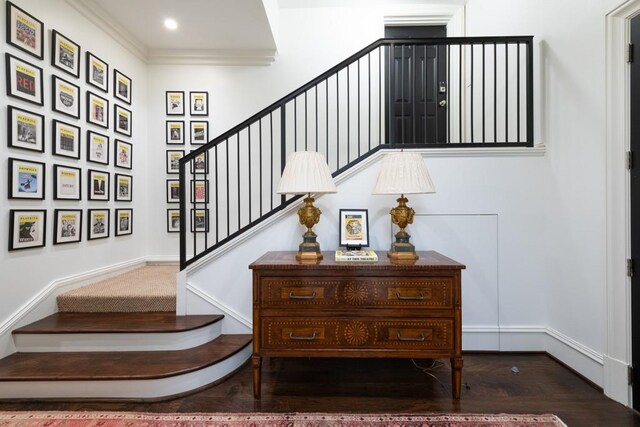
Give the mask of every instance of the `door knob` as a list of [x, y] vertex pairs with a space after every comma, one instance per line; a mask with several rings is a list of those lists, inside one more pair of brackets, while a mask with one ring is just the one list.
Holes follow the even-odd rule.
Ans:
[[442, 100], [439, 102], [439, 106], [444, 107], [447, 105], [447, 101], [446, 100]]

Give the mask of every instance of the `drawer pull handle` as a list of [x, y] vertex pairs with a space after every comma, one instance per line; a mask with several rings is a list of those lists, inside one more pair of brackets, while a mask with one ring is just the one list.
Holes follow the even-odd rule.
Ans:
[[420, 335], [418, 338], [404, 337], [401, 336], [400, 332], [397, 332], [397, 339], [400, 341], [408, 341], [421, 342], [425, 341], [425, 337], [423, 333], [420, 333]]
[[294, 336], [292, 331], [289, 334], [289, 339], [291, 340], [295, 340], [310, 341], [315, 340], [317, 334], [316, 331], [313, 331], [313, 334], [310, 336], [305, 337], [303, 336]]
[[292, 290], [289, 294], [289, 299], [314, 299], [316, 296], [316, 291], [315, 291], [310, 295], [295, 295]]
[[398, 291], [396, 292], [396, 296], [398, 300], [424, 300], [425, 298], [425, 296], [422, 290], [421, 290], [418, 295], [419, 296], [401, 296], [400, 292]]

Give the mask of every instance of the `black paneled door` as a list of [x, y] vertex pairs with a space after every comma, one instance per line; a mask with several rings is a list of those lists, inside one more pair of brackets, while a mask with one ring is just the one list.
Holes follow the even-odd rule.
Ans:
[[[446, 64], [446, 47], [403, 45], [393, 47], [392, 54], [393, 58], [389, 72], [389, 85], [387, 89], [388, 103], [390, 110], [387, 116], [387, 141], [391, 143], [431, 144], [447, 142], [446, 117], [447, 113], [446, 98], [448, 88]], [[385, 38], [446, 38], [446, 26], [390, 26], [385, 28]]]
[[631, 47], [636, 55], [630, 65], [630, 144], [631, 154], [635, 156], [636, 164], [630, 168], [631, 242], [631, 258], [635, 264], [635, 272], [632, 276], [631, 296], [632, 300], [632, 364], [634, 368], [633, 381], [633, 408], [640, 411], [640, 163], [640, 119], [640, 76], [640, 16], [631, 19]]

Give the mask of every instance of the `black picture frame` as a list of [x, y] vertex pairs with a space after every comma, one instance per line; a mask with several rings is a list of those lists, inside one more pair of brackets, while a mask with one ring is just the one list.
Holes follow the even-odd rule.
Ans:
[[44, 200], [46, 193], [46, 168], [45, 163], [31, 160], [14, 158], [9, 157], [8, 160], [8, 199]]
[[132, 202], [133, 184], [133, 175], [121, 174], [116, 173], [114, 176], [114, 200], [118, 202], [122, 201], [127, 202]]
[[118, 70], [114, 68], [113, 79], [113, 96], [117, 99], [131, 106], [132, 94], [132, 80], [127, 76]]
[[185, 145], [185, 121], [166, 120], [166, 145]]
[[46, 246], [46, 239], [47, 211], [43, 209], [10, 209], [9, 215], [8, 251], [12, 251], [42, 247]]
[[45, 151], [44, 145], [45, 129], [45, 119], [44, 115], [40, 114], [10, 105], [8, 105], [7, 112], [7, 127], [8, 137], [7, 139], [8, 147], [23, 150], [33, 151], [41, 153]]
[[96, 132], [92, 130], [87, 130], [86, 137], [86, 160], [89, 162], [107, 165], [109, 164], [109, 148], [110, 136]]
[[5, 53], [6, 81], [6, 90], [7, 96], [14, 98], [40, 106], [44, 106], [43, 81], [43, 69], [9, 53]]
[[205, 151], [198, 154], [190, 163], [190, 172], [195, 175], [204, 175], [209, 173], [209, 160], [208, 153], [209, 152]]
[[52, 119], [52, 154], [58, 156], [66, 157], [76, 159], [80, 159], [81, 127], [55, 119]]
[[191, 232], [195, 233], [202, 232], [209, 233], [209, 209], [195, 209], [191, 208]]
[[[6, 5], [6, 42], [10, 45], [41, 60], [43, 59], [44, 51], [44, 23], [29, 13], [7, 0]], [[19, 20], [25, 28], [19, 28], [15, 23]], [[34, 34], [29, 34], [32, 30]], [[33, 46], [28, 45], [33, 44]]]
[[182, 150], [166, 150], [166, 174], [179, 174], [179, 169], [178, 162], [180, 158], [184, 157], [186, 151]]
[[167, 233], [179, 233], [180, 229], [180, 209], [167, 209]]
[[190, 99], [190, 104], [189, 104], [191, 116], [209, 116], [209, 99], [208, 92], [204, 91], [189, 91]]
[[53, 244], [55, 245], [81, 242], [82, 238], [82, 223], [83, 211], [80, 209], [54, 209], [54, 233]]
[[[81, 200], [82, 190], [82, 172], [81, 168], [63, 165], [53, 164], [53, 180], [54, 200], [73, 200], [77, 201]], [[70, 194], [68, 193], [74, 191]]]
[[177, 179], [166, 179], [166, 203], [179, 203], [180, 199], [180, 181]]
[[369, 234], [368, 209], [339, 209], [339, 232], [340, 246], [344, 246], [348, 249], [356, 249], [369, 246]]
[[110, 209], [88, 209], [87, 214], [87, 240], [96, 240], [110, 237]]
[[120, 236], [129, 235], [133, 234], [133, 208], [127, 208], [125, 209], [115, 209], [115, 213], [114, 218], [115, 222], [114, 224], [115, 236]]
[[56, 75], [52, 75], [52, 97], [51, 102], [53, 111], [78, 119], [80, 118], [80, 87]]
[[166, 116], [185, 116], [185, 91], [166, 91], [165, 94]]
[[115, 132], [126, 136], [131, 137], [132, 133], [132, 111], [125, 108], [119, 105], [114, 103], [114, 130]]
[[191, 179], [191, 187], [190, 198], [192, 204], [199, 203], [205, 204], [209, 202], [209, 184], [208, 180], [200, 179]]
[[208, 128], [209, 130], [209, 125], [208, 121], [190, 121], [190, 145], [202, 145], [206, 144], [209, 140], [209, 135]]
[[87, 200], [94, 201], [110, 201], [110, 173], [106, 171], [88, 169], [87, 172], [88, 183], [87, 190]]
[[90, 91], [86, 91], [86, 122], [107, 129], [109, 128], [109, 100], [98, 95]]
[[91, 85], [106, 93], [109, 91], [109, 65], [104, 61], [91, 52], [87, 51], [85, 55], [85, 67], [86, 83]]
[[78, 79], [80, 74], [81, 47], [76, 43], [53, 28], [51, 38], [51, 65], [56, 68]]
[[114, 139], [114, 166], [117, 167], [131, 170], [132, 168], [133, 144], [118, 139]]

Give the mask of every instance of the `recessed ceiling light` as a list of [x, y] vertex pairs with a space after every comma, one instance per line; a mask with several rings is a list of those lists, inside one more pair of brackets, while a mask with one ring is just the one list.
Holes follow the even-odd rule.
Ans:
[[170, 18], [166, 18], [168, 19], [165, 19], [164, 24], [165, 27], [170, 30], [175, 30], [178, 28], [178, 24], [177, 23], [174, 19]]

